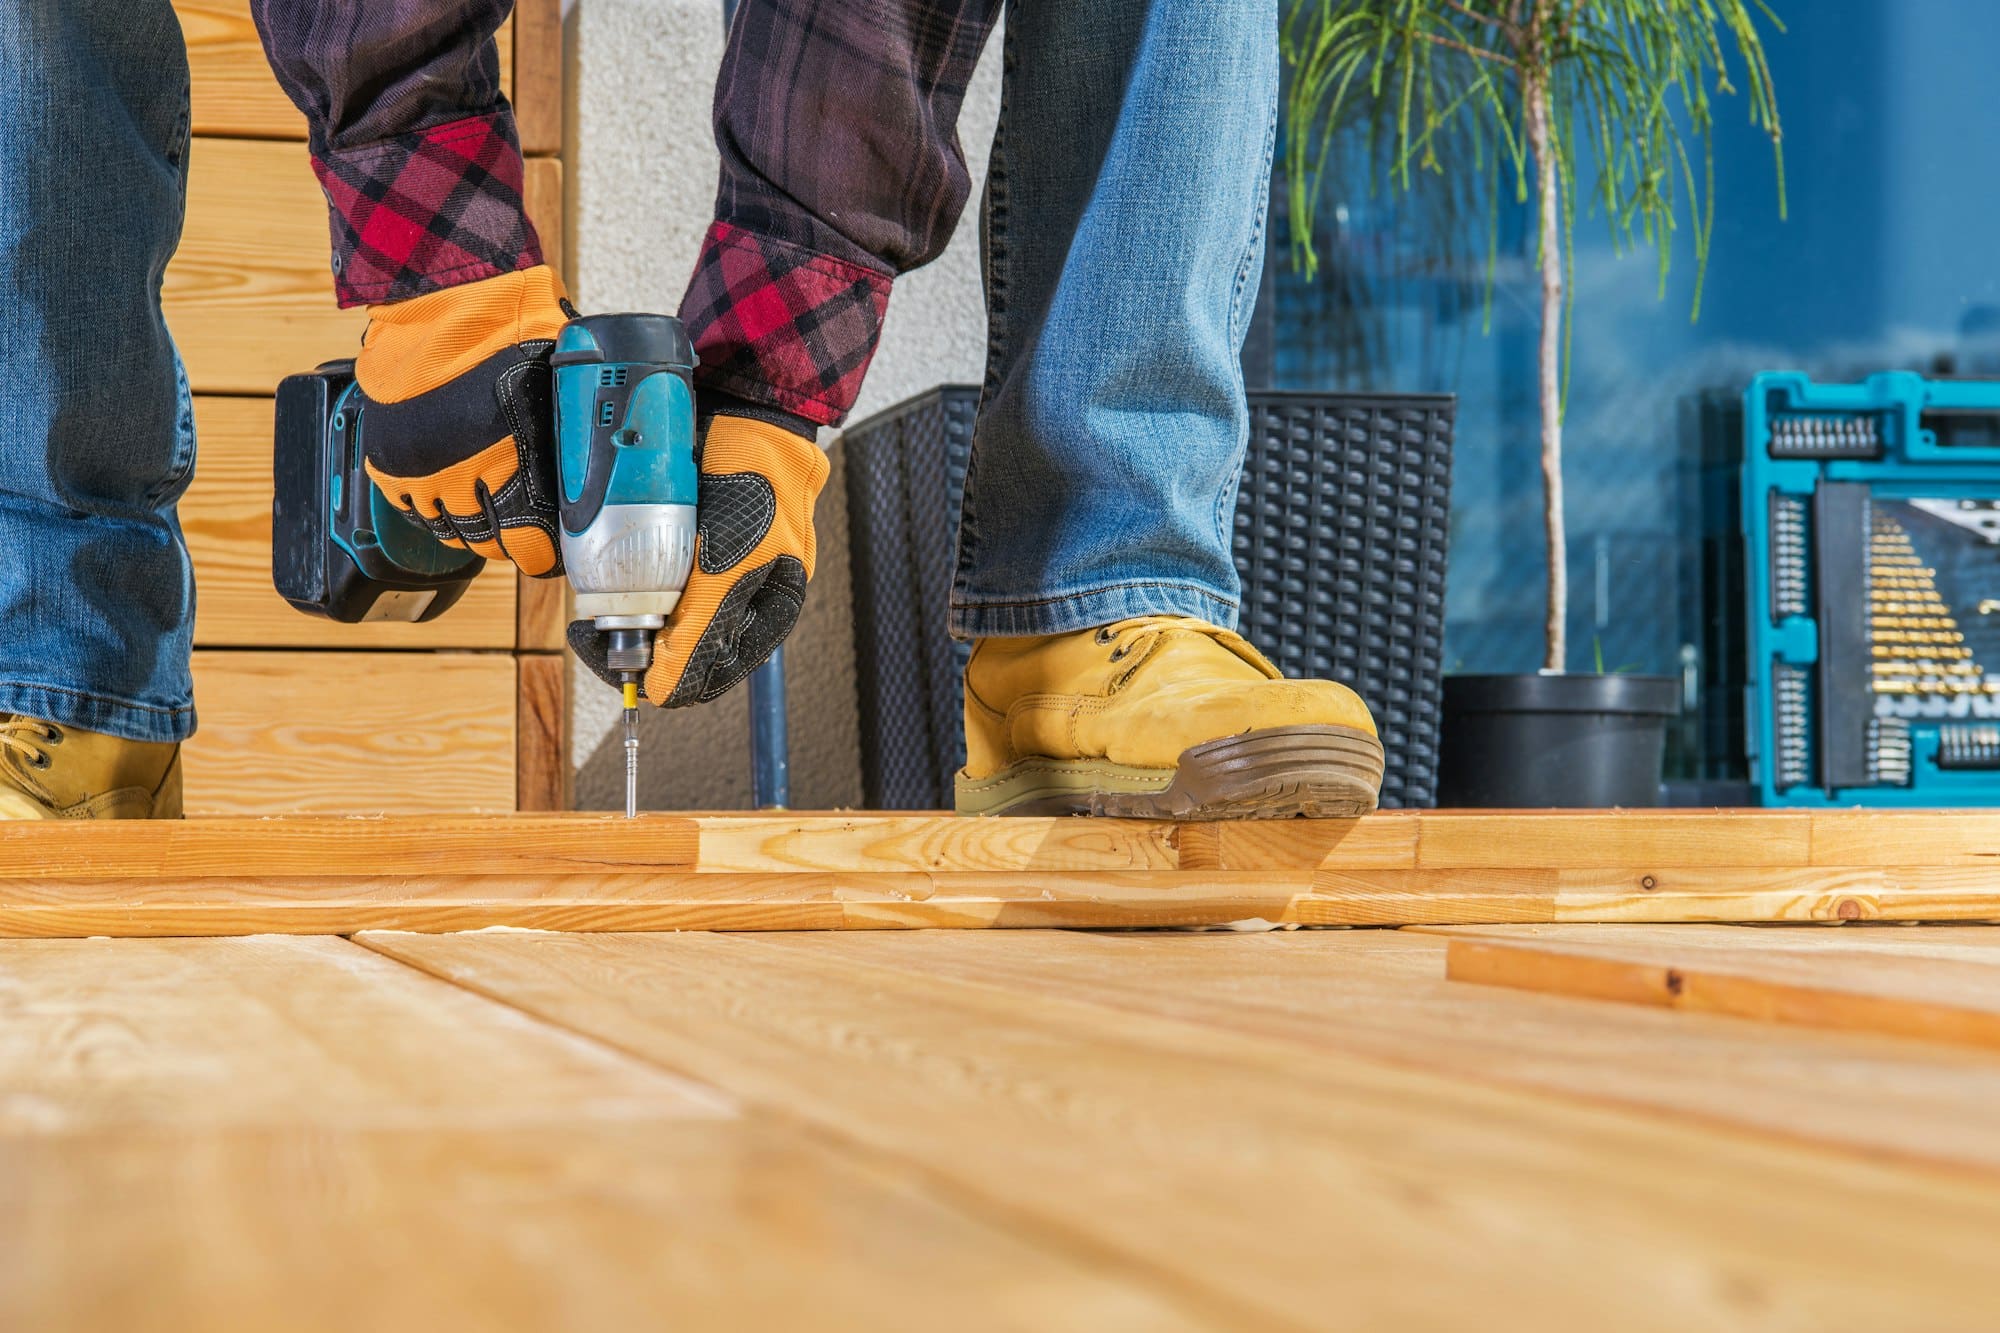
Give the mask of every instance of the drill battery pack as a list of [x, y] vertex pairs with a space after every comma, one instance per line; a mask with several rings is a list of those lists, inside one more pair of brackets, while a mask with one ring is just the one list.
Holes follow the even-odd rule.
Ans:
[[281, 381], [275, 404], [272, 571], [275, 588], [295, 609], [341, 622], [386, 621], [421, 622], [436, 618], [457, 602], [485, 563], [481, 556], [439, 543], [426, 527], [384, 497], [362, 467], [363, 408], [353, 381], [351, 361], [340, 361]]
[[1743, 520], [1747, 571], [1749, 747], [1752, 771], [1765, 804], [1780, 806], [2000, 806], [2000, 383], [1926, 379], [1894, 371], [1854, 384], [1816, 384], [1800, 373], [1757, 375], [1746, 394]]

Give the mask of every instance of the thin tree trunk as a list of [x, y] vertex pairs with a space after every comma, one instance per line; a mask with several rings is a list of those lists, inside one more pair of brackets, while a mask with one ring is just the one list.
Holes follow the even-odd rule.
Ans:
[[1527, 129], [1536, 169], [1540, 220], [1541, 327], [1538, 363], [1547, 558], [1547, 604], [1545, 670], [1559, 672], [1566, 669], [1567, 577], [1562, 470], [1561, 367], [1563, 292], [1559, 183], [1550, 124], [1549, 92], [1546, 73], [1530, 76], [1526, 93]]

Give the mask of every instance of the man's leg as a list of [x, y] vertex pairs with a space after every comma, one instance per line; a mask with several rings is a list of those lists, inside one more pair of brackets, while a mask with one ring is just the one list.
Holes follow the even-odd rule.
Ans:
[[191, 570], [174, 510], [195, 462], [193, 420], [185, 377], [160, 312], [159, 285], [182, 224], [189, 126], [188, 73], [178, 22], [167, 0], [10, 0], [0, 11], [0, 437], [0, 816], [59, 809], [67, 813], [155, 813], [178, 813], [178, 793], [162, 791], [177, 743], [195, 727], [189, 664], [194, 600]]
[[1009, 12], [1003, 117], [988, 177], [987, 240], [990, 364], [966, 487], [952, 613], [954, 632], [980, 640], [967, 673], [968, 769], [958, 784], [964, 812], [1055, 810], [1176, 817], [1356, 813], [1373, 805], [1382, 762], [1366, 707], [1333, 682], [1289, 682], [1232, 632], [1239, 593], [1228, 540], [1248, 420], [1239, 353], [1261, 271], [1278, 88], [1276, 0], [1016, 0]]
[[736, 13], [717, 85], [713, 118], [722, 167], [715, 215], [681, 308], [699, 357], [697, 397], [704, 424], [701, 501], [704, 553], [656, 651], [647, 695], [669, 705], [711, 699], [753, 670], [795, 624], [816, 556], [811, 509], [828, 471], [815, 429], [839, 424], [852, 406], [875, 348], [894, 279], [943, 251], [971, 189], [955, 126], [967, 84], [1001, 0], [745, 0]]

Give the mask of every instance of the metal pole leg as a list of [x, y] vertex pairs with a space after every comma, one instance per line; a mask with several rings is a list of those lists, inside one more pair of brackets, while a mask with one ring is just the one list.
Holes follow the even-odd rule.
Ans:
[[749, 678], [749, 693], [752, 763], [753, 803], [758, 809], [783, 809], [789, 806], [789, 764], [784, 649], [781, 645]]

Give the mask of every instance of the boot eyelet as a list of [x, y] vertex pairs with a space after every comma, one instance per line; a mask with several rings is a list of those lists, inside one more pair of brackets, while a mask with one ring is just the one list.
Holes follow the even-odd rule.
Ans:
[[1110, 626], [1098, 628], [1095, 635], [1095, 642], [1100, 645], [1110, 644], [1115, 637]]
[[44, 771], [50, 768], [52, 764], [52, 757], [45, 752], [37, 751], [34, 757], [27, 761], [30, 768], [39, 771]]
[[65, 733], [59, 727], [49, 726], [44, 735], [44, 743], [50, 748], [59, 747], [63, 742]]
[[1113, 651], [1108, 659], [1112, 662], [1117, 662], [1122, 660], [1129, 655], [1129, 646], [1121, 646]]

